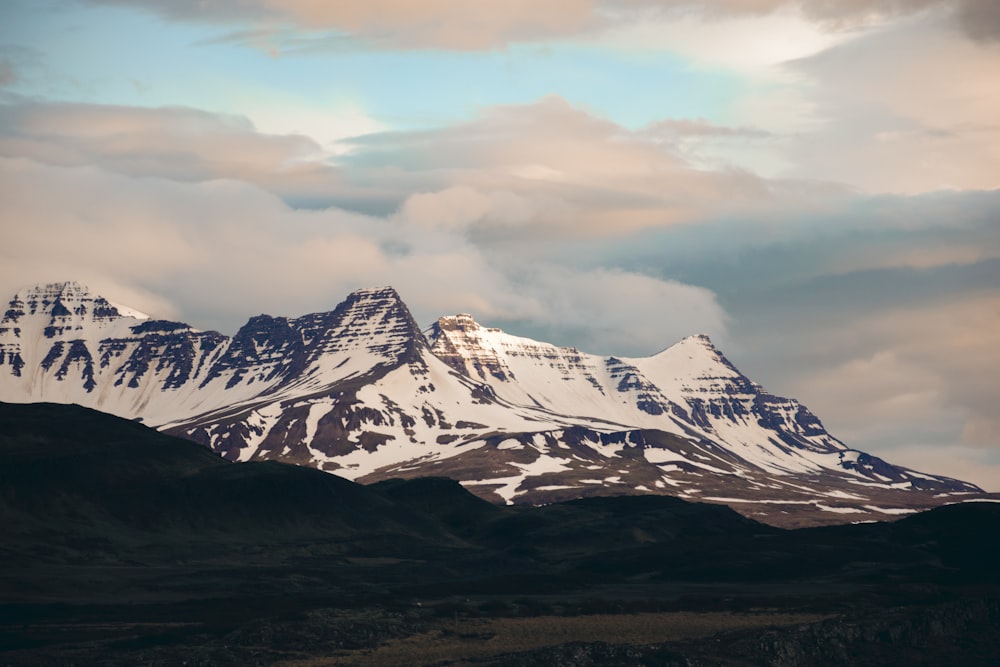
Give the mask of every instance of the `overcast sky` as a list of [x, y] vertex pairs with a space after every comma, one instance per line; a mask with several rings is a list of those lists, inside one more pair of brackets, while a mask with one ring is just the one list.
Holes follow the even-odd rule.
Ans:
[[331, 309], [354, 288], [392, 284], [425, 326], [441, 315], [470, 311], [483, 324], [593, 352], [634, 356], [654, 353], [691, 333], [707, 332], [739, 368], [773, 392], [803, 400], [843, 442], [896, 463], [1000, 489], [1000, 6], [995, 0], [364, 0], [2, 0], [0, 15], [0, 293], [30, 284], [72, 279], [149, 313], [232, 334], [251, 314], [294, 315]]

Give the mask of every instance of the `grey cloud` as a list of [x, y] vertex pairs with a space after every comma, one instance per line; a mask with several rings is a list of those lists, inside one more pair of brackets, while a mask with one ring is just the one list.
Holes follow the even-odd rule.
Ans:
[[880, 12], [892, 15], [902, 15], [915, 13], [927, 8], [942, 8], [952, 12], [960, 25], [968, 35], [975, 39], [983, 41], [1000, 41], [1000, 6], [993, 0], [825, 0], [820, 2], [802, 2], [802, 7], [806, 13], [822, 19], [852, 19], [860, 17], [869, 12]]
[[850, 28], [870, 21], [874, 16], [893, 17], [913, 15], [929, 9], [939, 9], [952, 13], [961, 28], [972, 38], [983, 41], [1000, 41], [1000, 7], [995, 0], [705, 0], [698, 2], [687, 0], [610, 0], [602, 5], [612, 12], [622, 7], [647, 11], [701, 13], [710, 18], [712, 14], [766, 14], [782, 8], [798, 8], [805, 16], [835, 28]]
[[960, 4], [958, 11], [959, 20], [966, 33], [975, 39], [987, 42], [992, 41], [1000, 41], [1000, 4], [993, 0], [966, 0]]

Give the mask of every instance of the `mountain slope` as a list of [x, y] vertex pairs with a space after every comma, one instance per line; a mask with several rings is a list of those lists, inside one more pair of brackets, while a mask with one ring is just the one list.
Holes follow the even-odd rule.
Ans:
[[121, 552], [141, 551], [148, 541], [163, 545], [163, 557], [189, 552], [201, 559], [233, 542], [293, 543], [302, 539], [352, 541], [356, 546], [370, 540], [382, 543], [424, 541], [439, 545], [458, 544], [447, 528], [368, 488], [316, 470], [270, 462], [233, 464], [194, 443], [162, 434], [134, 422], [77, 406], [42, 403], [23, 405], [0, 403], [0, 522], [4, 536], [0, 560], [19, 562], [58, 562], [86, 557], [114, 561], [124, 558]]
[[746, 515], [785, 526], [893, 517], [942, 503], [955, 494], [982, 493], [975, 485], [900, 468], [848, 447], [826, 432], [818, 418], [795, 400], [772, 395], [740, 373], [705, 336], [692, 336], [648, 358], [601, 357], [480, 327], [469, 314], [440, 318], [425, 337], [397, 293], [389, 287], [353, 292], [332, 311], [295, 317], [254, 316], [232, 337], [146, 317], [113, 304], [73, 282], [25, 289], [13, 297], [0, 325], [0, 400], [76, 403], [143, 422], [204, 445], [234, 461], [276, 460], [320, 469], [363, 482], [432, 475], [454, 478], [482, 497], [501, 503], [545, 503], [597, 495], [647, 493], [729, 504]]

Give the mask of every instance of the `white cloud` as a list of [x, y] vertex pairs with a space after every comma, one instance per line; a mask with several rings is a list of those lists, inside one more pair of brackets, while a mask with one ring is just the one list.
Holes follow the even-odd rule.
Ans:
[[623, 21], [595, 36], [592, 43], [628, 51], [638, 50], [665, 51], [679, 54], [702, 68], [721, 67], [769, 79], [782, 79], [781, 73], [770, 66], [816, 54], [853, 36], [850, 32], [832, 32], [809, 20], [792, 6], [782, 10], [764, 14], [705, 15], [699, 12], [641, 14], [633, 20]]
[[388, 129], [355, 103], [340, 103], [320, 104], [316, 100], [290, 99], [286, 93], [279, 95], [266, 91], [243, 92], [233, 104], [245, 110], [259, 133], [267, 135], [288, 136], [305, 136], [315, 141], [323, 152], [312, 157], [319, 158], [335, 154], [342, 149], [340, 142], [349, 138], [381, 131]]
[[912, 194], [945, 188], [966, 189], [990, 189], [1000, 187], [1000, 90], [993, 83], [1000, 68], [1000, 48], [967, 41], [940, 29], [930, 18], [903, 22], [790, 66], [815, 83], [804, 91], [817, 124], [814, 130], [784, 144], [793, 172], [850, 184], [868, 191]]

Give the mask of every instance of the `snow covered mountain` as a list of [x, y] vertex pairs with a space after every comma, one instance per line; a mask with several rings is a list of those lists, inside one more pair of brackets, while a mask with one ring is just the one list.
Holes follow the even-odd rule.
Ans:
[[826, 432], [818, 418], [796, 401], [772, 395], [740, 373], [705, 336], [691, 336], [649, 358], [601, 357], [484, 328], [469, 315], [443, 317], [424, 335], [393, 288], [355, 291], [333, 311], [290, 318], [263, 315], [251, 318], [234, 336], [198, 331], [182, 323], [156, 320], [114, 304], [75, 283], [58, 283], [21, 290], [12, 298], [0, 324], [0, 400], [12, 402], [70, 402], [132, 418], [201, 443], [233, 460], [275, 459], [319, 468], [362, 482], [405, 476], [445, 475], [459, 480], [473, 492], [497, 502], [540, 503], [608, 493], [661, 493], [726, 504], [754, 518], [781, 525], [802, 525], [887, 518], [983, 492], [972, 484], [898, 467], [848, 447]]

